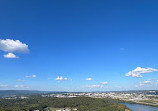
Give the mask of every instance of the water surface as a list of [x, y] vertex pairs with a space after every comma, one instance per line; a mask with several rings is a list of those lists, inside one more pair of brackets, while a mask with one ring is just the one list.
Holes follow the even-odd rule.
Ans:
[[127, 106], [131, 109], [133, 110], [131, 111], [158, 111], [158, 107], [156, 107], [145, 105], [138, 104], [124, 103], [120, 103]]

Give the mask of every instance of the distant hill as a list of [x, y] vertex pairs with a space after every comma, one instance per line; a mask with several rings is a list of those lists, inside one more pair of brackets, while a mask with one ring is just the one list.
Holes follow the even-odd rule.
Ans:
[[14, 95], [26, 95], [35, 94], [48, 93], [47, 91], [43, 91], [29, 90], [0, 90], [0, 97], [4, 97]]
[[140, 93], [151, 94], [158, 95], [158, 90], [132, 90], [128, 91], [114, 91], [116, 92], [129, 93]]
[[[67, 92], [59, 91], [45, 91], [31, 90], [0, 90], [0, 97], [6, 97], [14, 95], [19, 96], [24, 95], [37, 94], [52, 93], [65, 93]], [[126, 93], [142, 93], [149, 94], [158, 95], [158, 90], [134, 90], [132, 91], [105, 91], [108, 92], [116, 92], [121, 93], [119, 92]], [[100, 91], [95, 91], [98, 92], [102, 92]], [[77, 93], [76, 91], [75, 93]], [[78, 93], [80, 93], [79, 91]]]
[[18, 96], [25, 95], [37, 94], [41, 94], [52, 93], [66, 93], [63, 91], [45, 91], [31, 90], [0, 90], [0, 97], [6, 97], [14, 95]]

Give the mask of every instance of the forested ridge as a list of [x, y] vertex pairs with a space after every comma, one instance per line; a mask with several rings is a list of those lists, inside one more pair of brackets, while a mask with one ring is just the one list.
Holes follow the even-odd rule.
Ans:
[[25, 99], [0, 99], [0, 111], [32, 111], [34, 110], [47, 111], [45, 110], [49, 107], [58, 108], [77, 108], [78, 111], [125, 111], [125, 109], [129, 109], [124, 105], [122, 105], [117, 103], [112, 100], [107, 98], [105, 99], [98, 98], [82, 97], [68, 98], [64, 98], [46, 97], [42, 97], [38, 95], [33, 95], [35, 96], [30, 96], [29, 98]]

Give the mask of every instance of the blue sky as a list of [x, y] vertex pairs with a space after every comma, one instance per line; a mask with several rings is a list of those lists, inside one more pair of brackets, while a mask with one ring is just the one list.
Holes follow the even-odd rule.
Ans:
[[143, 0], [112, 0], [108, 1], [102, 0], [35, 0], [13, 0], [15, 1], [7, 0], [1, 0], [0, 3], [0, 89], [17, 89], [40, 90], [63, 91], [99, 91], [122, 90], [153, 89], [158, 89], [158, 58], [157, 45], [158, 39], [158, 6], [157, 8], [158, 1], [154, 0], [153, 1]]

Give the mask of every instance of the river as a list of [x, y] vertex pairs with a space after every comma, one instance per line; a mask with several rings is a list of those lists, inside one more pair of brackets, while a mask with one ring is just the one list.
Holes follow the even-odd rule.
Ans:
[[158, 111], [158, 107], [156, 107], [145, 105], [138, 104], [124, 103], [120, 103], [127, 106], [133, 111]]

